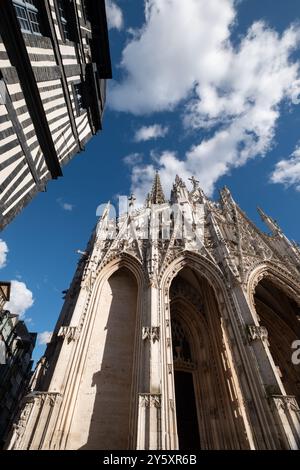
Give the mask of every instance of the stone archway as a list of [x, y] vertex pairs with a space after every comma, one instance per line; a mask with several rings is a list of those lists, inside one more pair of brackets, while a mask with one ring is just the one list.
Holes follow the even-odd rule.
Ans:
[[129, 445], [132, 410], [134, 404], [132, 398], [136, 328], [138, 305], [138, 284], [135, 276], [130, 269], [124, 266], [119, 266], [103, 283], [94, 308], [94, 319], [88, 344], [87, 359], [81, 378], [78, 394], [79, 398], [76, 402], [68, 445], [69, 448], [78, 448], [86, 450], [105, 449], [128, 449]]
[[242, 449], [249, 448], [235, 391], [232, 369], [227, 353], [222, 322], [222, 317], [216, 296], [213, 289], [207, 280], [186, 264], [172, 280], [169, 293], [172, 340], [173, 360], [177, 429], [179, 444], [179, 449], [195, 448], [208, 449]]
[[292, 355], [293, 351], [292, 346], [293, 342], [300, 339], [300, 302], [297, 304], [295, 300], [289, 296], [287, 292], [277, 285], [275, 277], [266, 275], [260, 280], [256, 286], [254, 294], [254, 303], [260, 324], [266, 328], [268, 333], [269, 348], [275, 364], [278, 368], [280, 378], [287, 394], [296, 397], [298, 404], [300, 404], [300, 365], [293, 364], [292, 359]]

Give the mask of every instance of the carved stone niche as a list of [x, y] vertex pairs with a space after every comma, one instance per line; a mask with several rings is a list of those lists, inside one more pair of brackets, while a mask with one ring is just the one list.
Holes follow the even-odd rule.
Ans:
[[273, 395], [272, 398], [275, 405], [278, 410], [282, 409], [286, 412], [290, 411], [295, 412], [299, 414], [299, 418], [300, 420], [300, 411], [298, 403], [295, 396], [289, 395]]
[[142, 339], [145, 340], [150, 340], [154, 343], [160, 339], [160, 328], [158, 327], [143, 327], [142, 332]]
[[247, 328], [248, 332], [248, 336], [249, 342], [252, 342], [258, 340], [265, 341], [268, 345], [268, 333], [267, 329], [263, 326], [252, 325], [248, 325]]
[[68, 342], [77, 340], [80, 332], [78, 327], [74, 326], [63, 326], [59, 329], [58, 336], [62, 337], [68, 341]]
[[139, 394], [139, 403], [140, 407], [144, 407], [148, 408], [152, 407], [156, 408], [160, 408], [161, 406], [161, 395], [159, 394], [152, 394], [146, 393], [142, 394], [143, 393]]

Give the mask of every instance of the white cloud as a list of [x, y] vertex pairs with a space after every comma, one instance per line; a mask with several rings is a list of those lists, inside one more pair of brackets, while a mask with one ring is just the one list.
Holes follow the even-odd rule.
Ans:
[[10, 300], [6, 303], [5, 308], [11, 312], [11, 313], [19, 315], [23, 318], [27, 309], [28, 309], [33, 305], [34, 301], [32, 292], [28, 289], [25, 283], [15, 280], [11, 280], [11, 287]]
[[1, 239], [0, 240], [0, 269], [6, 266], [7, 256], [7, 254], [9, 250], [7, 245], [6, 242]]
[[123, 51], [121, 65], [127, 75], [123, 82], [112, 87], [109, 98], [111, 106], [119, 110], [130, 111], [137, 114], [162, 110], [171, 109], [190, 94], [194, 86], [202, 76], [210, 78], [216, 77], [216, 72], [221, 77], [224, 73], [224, 62], [222, 42], [229, 38], [229, 27], [234, 18], [233, 1], [229, 0], [169, 0], [145, 0], [145, 7], [146, 22], [140, 30], [135, 32], [133, 38], [126, 46]]
[[116, 5], [116, 3], [111, 0], [106, 0], [106, 9], [108, 24], [109, 29], [110, 29], [114, 28], [118, 30], [122, 29], [123, 25], [123, 16], [122, 11], [118, 5]]
[[295, 186], [296, 190], [300, 191], [300, 145], [298, 145], [294, 151], [288, 159], [283, 159], [277, 163], [273, 172], [271, 175], [271, 181], [274, 183], [280, 183], [288, 187], [291, 186]]
[[[281, 35], [262, 22], [255, 22], [237, 46], [232, 44], [231, 31], [236, 19], [235, 4], [234, 0], [145, 0], [145, 23], [127, 44], [123, 51], [121, 66], [125, 72], [124, 81], [113, 85], [110, 95], [110, 106], [117, 110], [143, 114], [174, 109], [180, 102], [185, 104], [183, 122], [187, 128], [210, 130], [209, 136], [198, 142], [181, 158], [174, 154], [166, 160], [165, 153], [158, 162], [163, 176], [173, 174], [173, 168], [177, 166], [186, 174], [195, 174], [208, 194], [212, 193], [216, 180], [234, 168], [243, 165], [250, 159], [259, 155], [264, 156], [272, 147], [281, 105], [283, 101], [296, 104], [299, 100], [300, 88], [299, 64], [291, 56], [300, 43], [300, 26], [290, 26]], [[135, 181], [141, 181], [137, 176], [139, 169], [135, 168], [132, 178], [133, 189], [136, 193]], [[141, 174], [145, 174], [145, 167], [140, 167]]]
[[38, 334], [37, 338], [38, 344], [39, 345], [45, 345], [51, 341], [52, 336], [53, 332], [45, 331], [43, 332]]
[[72, 204], [68, 203], [63, 203], [62, 206], [63, 209], [67, 211], [72, 211], [74, 207]]
[[156, 139], [160, 137], [165, 137], [170, 129], [166, 126], [164, 127], [158, 124], [154, 124], [150, 126], [144, 126], [137, 130], [134, 137], [135, 142], [139, 142], [146, 141], [153, 139]]
[[60, 198], [58, 198], [57, 201], [61, 208], [66, 211], [70, 211], [71, 212], [74, 208], [75, 206], [72, 204], [65, 202]]
[[143, 155], [140, 153], [139, 153], [135, 152], [137, 153], [132, 153], [124, 157], [123, 160], [124, 163], [129, 166], [133, 166], [141, 163], [143, 159]]

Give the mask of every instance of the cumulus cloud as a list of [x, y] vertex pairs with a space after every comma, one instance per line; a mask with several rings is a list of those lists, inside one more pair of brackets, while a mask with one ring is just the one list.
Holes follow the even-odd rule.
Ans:
[[45, 331], [40, 333], [37, 336], [38, 345], [45, 345], [51, 341], [52, 336], [53, 332]]
[[126, 75], [125, 79], [120, 83], [112, 87], [110, 94], [110, 105], [119, 110], [130, 111], [136, 114], [171, 109], [181, 100], [188, 96], [201, 76], [215, 78], [217, 71], [219, 76], [224, 74], [223, 42], [229, 38], [229, 27], [234, 18], [233, 2], [229, 0], [187, 0], [145, 0], [145, 23], [139, 31], [135, 31], [133, 38], [126, 46], [123, 51], [121, 65]]
[[74, 208], [75, 206], [72, 204], [65, 202], [60, 198], [58, 198], [57, 201], [60, 206], [63, 210], [71, 212]]
[[0, 240], [0, 269], [6, 266], [7, 256], [7, 254], [9, 250], [7, 245], [6, 242], [1, 239]]
[[118, 30], [122, 29], [123, 25], [123, 16], [122, 11], [118, 5], [114, 2], [110, 0], [106, 0], [106, 9], [108, 24], [109, 29], [110, 29], [114, 28]]
[[[115, 109], [140, 114], [172, 110], [180, 103], [184, 105], [183, 123], [185, 127], [204, 132], [209, 130], [209, 134], [200, 140], [182, 156], [168, 152], [163, 154], [158, 162], [163, 177], [173, 174], [173, 168], [177, 166], [186, 174], [195, 174], [208, 194], [212, 193], [216, 180], [234, 168], [243, 165], [251, 158], [264, 155], [272, 148], [278, 119], [281, 111], [281, 105], [284, 101], [291, 104], [299, 102], [300, 86], [299, 64], [293, 56], [300, 43], [300, 26], [292, 25], [280, 34], [261, 21], [255, 22], [237, 44], [233, 44], [231, 35], [236, 19], [236, 13], [234, 0], [152, 0], [145, 0], [145, 22], [142, 28], [136, 32], [123, 50], [121, 65], [125, 78], [119, 83], [115, 83], [110, 94], [110, 106]], [[134, 170], [132, 177], [133, 190], [136, 190], [135, 181], [143, 180], [148, 171], [144, 166]]]
[[62, 208], [67, 211], [72, 211], [74, 207], [72, 204], [68, 203], [62, 203]]
[[166, 126], [164, 127], [158, 124], [154, 124], [150, 126], [144, 126], [137, 130], [134, 137], [135, 142], [139, 142], [146, 141], [153, 139], [155, 139], [166, 136], [169, 130], [170, 129]]
[[271, 182], [276, 183], [281, 183], [287, 187], [294, 186], [297, 191], [300, 191], [300, 146], [299, 144], [289, 158], [283, 159], [277, 163], [273, 172], [271, 175]]
[[123, 161], [126, 165], [130, 166], [134, 166], [141, 163], [143, 159], [143, 154], [136, 152], [125, 156], [123, 159]]
[[28, 289], [25, 283], [15, 280], [11, 280], [11, 287], [10, 300], [6, 303], [5, 308], [10, 311], [14, 314], [21, 315], [19, 316], [24, 317], [25, 312], [33, 305], [34, 301], [32, 292]]

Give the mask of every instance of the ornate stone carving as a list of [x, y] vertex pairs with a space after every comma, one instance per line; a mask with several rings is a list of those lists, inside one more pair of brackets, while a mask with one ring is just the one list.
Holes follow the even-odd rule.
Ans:
[[151, 407], [160, 408], [161, 406], [161, 396], [160, 394], [156, 394], [142, 393], [144, 394], [139, 394], [139, 403], [140, 407], [144, 407], [148, 408]]
[[152, 341], [154, 343], [160, 339], [160, 328], [158, 327], [143, 327], [142, 332], [142, 339], [145, 340], [147, 339]]
[[42, 357], [37, 363], [29, 384], [29, 389], [32, 390], [38, 388], [39, 381], [44, 377], [47, 371], [49, 366], [49, 361], [48, 363], [47, 357], [43, 356]]
[[[19, 449], [26, 429], [28, 426], [29, 419], [35, 407], [40, 408], [44, 405], [47, 405], [52, 408], [55, 404], [55, 403], [61, 399], [61, 394], [57, 392], [42, 392], [34, 391], [29, 394], [25, 397], [24, 402], [23, 409], [18, 420], [18, 422], [13, 425], [13, 433], [10, 444], [9, 448], [15, 450]], [[31, 433], [34, 429], [35, 423], [31, 423], [32, 429], [27, 429]], [[36, 412], [36, 416], [40, 415]]]
[[62, 337], [68, 341], [68, 342], [77, 340], [79, 336], [80, 332], [78, 327], [74, 326], [63, 326], [59, 329], [58, 336]]
[[[173, 356], [174, 368], [178, 369], [187, 370], [185, 369], [191, 370], [195, 369], [195, 365], [191, 357], [191, 352], [190, 347], [185, 331], [175, 315], [172, 321]], [[168, 365], [168, 372], [172, 374], [172, 365]], [[169, 366], [171, 366], [171, 371], [169, 367]]]
[[195, 306], [197, 310], [203, 312], [203, 300], [201, 296], [197, 290], [192, 287], [190, 283], [184, 282], [181, 278], [180, 282], [173, 282], [170, 291], [170, 297], [172, 301], [175, 297], [183, 297]]
[[286, 412], [292, 411], [298, 413], [299, 415], [299, 420], [300, 418], [300, 409], [297, 401], [295, 397], [296, 396], [286, 395], [273, 395], [272, 397], [275, 405], [278, 410], [282, 409]]

